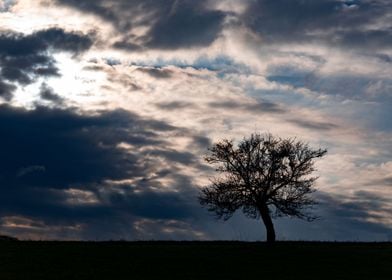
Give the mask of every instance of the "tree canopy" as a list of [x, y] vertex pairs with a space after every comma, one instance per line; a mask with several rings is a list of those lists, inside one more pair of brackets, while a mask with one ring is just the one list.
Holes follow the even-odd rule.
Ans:
[[245, 138], [236, 146], [232, 140], [224, 139], [213, 145], [205, 159], [207, 163], [214, 165], [219, 175], [212, 179], [210, 185], [203, 188], [199, 197], [200, 203], [210, 211], [215, 213], [217, 218], [228, 219], [240, 208], [247, 217], [256, 219], [262, 217], [267, 233], [267, 241], [271, 242], [275, 241], [275, 231], [271, 218], [286, 216], [295, 217], [309, 221], [317, 218], [308, 211], [315, 203], [310, 194], [315, 191], [313, 186], [317, 177], [310, 175], [315, 171], [314, 164], [314, 159], [324, 156], [328, 152], [324, 149], [311, 149], [307, 143], [300, 141], [295, 138], [281, 139], [269, 134], [264, 135], [258, 134], [252, 134], [249, 138]]

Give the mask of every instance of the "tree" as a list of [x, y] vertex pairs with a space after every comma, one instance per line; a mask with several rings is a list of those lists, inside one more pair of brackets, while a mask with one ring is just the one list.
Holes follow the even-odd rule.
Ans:
[[225, 139], [213, 145], [205, 158], [206, 162], [215, 166], [220, 175], [212, 179], [210, 185], [203, 188], [199, 196], [199, 202], [210, 211], [215, 213], [217, 218], [229, 219], [238, 209], [242, 209], [243, 213], [248, 217], [256, 219], [261, 218], [265, 226], [267, 235], [267, 242], [275, 242], [275, 231], [272, 218], [286, 216], [295, 217], [309, 221], [316, 219], [308, 210], [316, 203], [309, 195], [316, 190], [312, 187], [317, 178], [310, 175], [314, 170], [314, 159], [324, 156], [328, 152], [324, 149], [311, 149], [308, 144], [293, 138], [283, 139], [275, 137], [270, 134], [263, 135], [259, 134], [253, 134], [248, 138], [244, 138], [236, 148], [233, 142]]

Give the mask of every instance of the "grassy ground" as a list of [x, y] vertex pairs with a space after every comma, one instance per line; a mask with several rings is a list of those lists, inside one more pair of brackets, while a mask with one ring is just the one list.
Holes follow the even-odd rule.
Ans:
[[236, 279], [310, 279], [314, 280], [325, 279], [332, 280], [345, 279], [367, 279], [371, 280], [384, 279], [392, 280], [392, 243], [323, 243], [301, 242], [280, 242], [273, 246], [260, 243], [222, 242], [65, 242], [0, 242], [0, 280], [17, 279], [114, 279]]

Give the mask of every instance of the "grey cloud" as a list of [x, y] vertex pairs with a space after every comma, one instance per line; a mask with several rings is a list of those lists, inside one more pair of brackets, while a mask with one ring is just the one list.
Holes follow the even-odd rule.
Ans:
[[64, 98], [55, 93], [53, 89], [49, 87], [44, 83], [41, 85], [40, 92], [40, 97], [44, 100], [49, 101], [55, 104], [56, 105], [62, 105], [64, 102]]
[[380, 59], [381, 61], [389, 63], [392, 63], [392, 56], [385, 54], [376, 54], [376, 57]]
[[[320, 43], [328, 45], [381, 51], [390, 48], [392, 43], [391, 29], [388, 23], [388, 13], [392, 7], [390, 1], [373, 1], [369, 0], [361, 1], [321, 0], [317, 1], [307, 0], [257, 0], [248, 2], [248, 7], [243, 14], [236, 14], [237, 19], [230, 24], [246, 26], [261, 36], [264, 44], [287, 43]], [[112, 23], [123, 35], [121, 39], [113, 44], [115, 48], [136, 51], [151, 48], [166, 49], [190, 48], [210, 45], [213, 41], [219, 37], [224, 25], [224, 20], [227, 14], [221, 11], [208, 9], [208, 1], [173, 0], [163, 1], [117, 0], [106, 1], [100, 0], [96, 1], [56, 0], [60, 4], [67, 5], [87, 13], [95, 14]], [[132, 29], [140, 26], [149, 27], [147, 34], [139, 35], [132, 34]], [[138, 14], [137, 20], [132, 16]]]
[[132, 191], [127, 191], [121, 194], [111, 193], [109, 199], [112, 208], [124, 211], [138, 217], [150, 219], [169, 219], [178, 220], [192, 218], [193, 213], [197, 212], [199, 208], [196, 201], [191, 200], [193, 194], [196, 198], [196, 193], [189, 192], [185, 189], [179, 194], [172, 192], [154, 192], [144, 188], [144, 190], [140, 193], [136, 193]]
[[368, 186], [378, 186], [380, 185], [384, 186], [388, 186], [392, 187], [392, 176], [386, 176], [388, 177], [381, 178], [367, 183]]
[[[249, 6], [247, 12], [242, 16], [242, 20], [253, 30], [260, 34], [266, 43], [277, 43], [282, 42], [291, 43], [304, 42], [308, 43], [321, 42], [329, 45], [356, 48], [382, 49], [391, 47], [391, 32], [390, 27], [377, 27], [369, 28], [370, 25], [376, 26], [376, 21], [387, 17], [388, 13], [392, 9], [392, 4], [388, 1], [349, 1], [327, 0], [314, 1], [310, 0], [259, 0], [251, 2]], [[352, 9], [347, 9], [350, 5]]]
[[[130, 91], [143, 90], [142, 83], [138, 82], [130, 75], [126, 74], [122, 74], [118, 75], [119, 74], [114, 71], [109, 70], [106, 68], [99, 69], [99, 68], [95, 71], [103, 71], [107, 73], [109, 82], [121, 85]], [[105, 87], [109, 89], [114, 90], [110, 85], [105, 85]]]
[[194, 140], [192, 143], [193, 147], [200, 150], [204, 152], [208, 150], [206, 149], [212, 146], [212, 144], [211, 139], [205, 136], [199, 135], [198, 136], [194, 136]]
[[111, 58], [106, 58], [105, 61], [106, 64], [110, 66], [121, 65], [121, 61], [117, 59]]
[[[161, 48], [166, 49], [189, 48], [199, 46], [205, 46], [210, 44], [218, 37], [222, 27], [225, 14], [219, 11], [215, 11], [207, 9], [207, 1], [174, 0], [160, 1], [121, 0], [117, 1], [90, 0], [81, 2], [74, 0], [57, 0], [58, 3], [76, 8], [84, 12], [98, 15], [103, 19], [112, 23], [120, 32], [124, 34], [123, 39], [115, 43], [113, 47], [129, 50], [137, 50], [145, 48]], [[141, 26], [149, 26], [149, 31], [145, 35], [137, 37], [131, 33], [132, 29]], [[138, 15], [137, 21], [134, 15]]]
[[386, 177], [388, 178], [384, 178], [384, 183], [389, 186], [392, 186], [392, 177]]
[[391, 209], [391, 201], [383, 198], [377, 195], [366, 192], [357, 192], [351, 197], [347, 197], [336, 195], [332, 196], [329, 194], [323, 193], [319, 193], [320, 206], [324, 222], [330, 225], [330, 230], [335, 233], [336, 239], [341, 240], [354, 240], [360, 238], [369, 239], [370, 236], [376, 237], [377, 235], [379, 240], [387, 240], [392, 232], [392, 230], [388, 225], [376, 221], [383, 217], [376, 214], [387, 210], [387, 214]]
[[15, 89], [16, 91], [16, 86], [15, 86], [12, 84], [2, 81], [0, 77], [0, 97], [7, 101], [11, 100], [12, 98], [12, 93]]
[[136, 69], [136, 71], [146, 73], [152, 77], [159, 79], [164, 79], [171, 78], [173, 75], [173, 71], [169, 69], [161, 68], [150, 68], [146, 67], [140, 68], [142, 67]]
[[0, 13], [4, 12], [8, 12], [12, 7], [14, 4], [15, 6], [15, 0], [2, 0], [4, 1], [0, 2]]
[[151, 47], [162, 48], [170, 48], [206, 46], [213, 42], [219, 35], [219, 33], [222, 28], [222, 22], [224, 18], [224, 14], [218, 11], [211, 11], [207, 10], [203, 7], [204, 1], [178, 1], [172, 5], [176, 5], [170, 14], [161, 14], [161, 18], [155, 25], [148, 35], [150, 39], [147, 45]]
[[319, 203], [316, 207], [314, 211], [320, 218], [312, 223], [308, 223], [300, 220], [284, 219], [276, 220], [276, 227], [278, 230], [278, 236], [283, 239], [290, 240], [312, 240], [335, 241], [390, 241], [392, 237], [392, 229], [389, 224], [384, 223], [382, 215], [386, 215], [391, 209], [391, 201], [374, 194], [359, 192], [355, 193], [351, 196], [347, 196], [334, 193], [334, 194], [318, 191], [314, 195]]
[[289, 119], [288, 121], [297, 125], [301, 127], [306, 128], [312, 130], [331, 130], [339, 127], [339, 126], [333, 123], [327, 122], [320, 122], [311, 120], [299, 119]]
[[[342, 73], [341, 72], [326, 74], [321, 73], [317, 70], [325, 65], [325, 61], [317, 57], [308, 57], [312, 59], [312, 63], [316, 63], [316, 68], [305, 70], [296, 68], [292, 66], [282, 65], [272, 67], [268, 67], [268, 72], [267, 76], [268, 80], [282, 84], [287, 84], [295, 88], [306, 88], [312, 91], [336, 97], [343, 100], [358, 100], [377, 102], [384, 104], [392, 101], [389, 93], [392, 86], [392, 80], [388, 77], [380, 77], [376, 74], [362, 75], [364, 74]], [[365, 54], [362, 52], [358, 57], [359, 59], [373, 57], [378, 60], [382, 60], [379, 69], [387, 69], [389, 63], [386, 60], [385, 56], [375, 53], [369, 53]], [[302, 53], [292, 53], [295, 55], [302, 56]], [[285, 96], [287, 101], [289, 97]]]
[[110, 5], [105, 7], [103, 4], [105, 2], [101, 0], [95, 1], [97, 0], [86, 0], [82, 2], [77, 0], [56, 0], [58, 3], [69, 6], [77, 8], [83, 12], [95, 14], [99, 16], [108, 21], [112, 22], [119, 27], [126, 27], [122, 23], [118, 22], [119, 18], [117, 12], [125, 11], [131, 7], [135, 6], [135, 1], [127, 1], [131, 4], [128, 7], [126, 1], [108, 1], [106, 2], [112, 4], [110, 9]]
[[120, 41], [116, 41], [113, 45], [113, 47], [120, 50], [131, 51], [135, 51], [142, 50], [142, 48], [141, 46], [134, 43], [127, 41], [129, 40], [125, 38]]
[[241, 110], [248, 111], [256, 113], [284, 113], [285, 111], [281, 106], [275, 103], [264, 101], [260, 101], [252, 103], [245, 103], [228, 100], [229, 101], [221, 101], [211, 102], [207, 105], [212, 108], [226, 109], [231, 110], [231, 109], [236, 110]]
[[22, 85], [26, 85], [32, 83], [36, 77], [41, 76], [59, 76], [58, 71], [52, 58], [45, 55], [36, 54], [31, 54], [31, 55], [19, 57], [6, 56], [0, 57], [0, 59], [2, 62], [0, 75], [4, 79], [12, 82], [16, 82]]
[[[335, 34], [335, 38], [333, 43], [338, 43], [336, 44], [354, 48], [365, 48], [369, 50], [388, 49], [392, 48], [392, 30], [357, 30], [337, 32]], [[389, 8], [390, 9], [392, 8], [392, 4]]]
[[44, 52], [50, 49], [58, 51], [68, 51], [77, 54], [90, 48], [93, 42], [91, 36], [76, 32], [67, 32], [60, 28], [52, 28], [44, 30], [40, 30], [28, 35], [23, 34], [10, 31], [2, 33], [0, 37], [1, 49], [1, 55], [11, 57], [23, 57], [40, 54], [45, 54]]
[[179, 152], [174, 150], [170, 150], [166, 149], [166, 150], [155, 149], [155, 150], [147, 152], [147, 155], [151, 155], [158, 156], [170, 161], [171, 162], [176, 162], [187, 165], [196, 163], [196, 159], [193, 153], [189, 152]]
[[47, 48], [51, 49], [51, 48], [57, 51], [66, 51], [70, 52], [74, 54], [78, 54], [87, 50], [92, 46], [94, 38], [94, 34], [85, 34], [78, 32], [67, 32], [60, 28], [49, 28], [51, 29], [42, 30], [35, 32], [32, 36], [40, 40], [44, 43]]
[[196, 105], [189, 102], [183, 101], [172, 101], [170, 102], [161, 102], [156, 104], [157, 107], [161, 109], [170, 111], [175, 110], [187, 108], [192, 107], [192, 109]]

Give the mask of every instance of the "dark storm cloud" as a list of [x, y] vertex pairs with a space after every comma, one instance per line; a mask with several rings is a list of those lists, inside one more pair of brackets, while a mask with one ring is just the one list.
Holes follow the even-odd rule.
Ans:
[[[96, 14], [105, 20], [110, 22], [122, 33], [127, 33], [122, 40], [115, 43], [114, 46], [121, 49], [136, 50], [142, 47], [170, 49], [185, 48], [210, 45], [219, 35], [225, 15], [221, 12], [207, 9], [205, 0], [200, 1], [182, 0], [178, 1], [174, 0], [161, 0], [157, 1], [153, 0], [143, 1], [137, 0], [119, 0], [115, 1], [93, 0], [84, 1], [70, 0], [58, 0], [56, 2], [76, 8], [84, 12]], [[136, 38], [129, 33], [132, 29], [139, 26], [149, 26], [150, 28], [146, 35]]]
[[12, 93], [16, 87], [10, 83], [17, 83], [21, 85], [26, 85], [32, 83], [39, 77], [60, 76], [55, 61], [52, 56], [52, 52], [66, 51], [76, 55], [90, 48], [93, 42], [91, 36], [73, 32], [67, 32], [59, 28], [51, 28], [49, 29], [37, 31], [29, 35], [8, 31], [0, 32], [0, 96], [8, 100], [12, 98]]
[[[135, 156], [124, 157], [123, 152], [114, 146], [123, 141], [136, 145], [150, 145], [158, 143], [154, 137], [154, 130], [162, 130], [171, 129], [166, 124], [140, 120], [137, 116], [121, 111], [117, 111], [106, 113], [98, 117], [90, 116], [82, 116], [67, 110], [53, 110], [42, 107], [32, 111], [27, 111], [6, 106], [2, 106], [0, 112], [0, 125], [2, 137], [0, 144], [5, 159], [0, 163], [2, 178], [5, 184], [27, 184], [38, 187], [65, 188], [71, 184], [82, 184], [92, 182], [99, 182], [106, 178], [119, 179], [126, 178], [130, 169], [137, 173], [139, 169], [134, 166]], [[43, 174], [33, 174], [32, 178], [18, 178], [14, 176], [21, 167], [36, 165], [44, 166], [47, 171]], [[149, 128], [145, 133], [142, 129]]]
[[[317, 1], [309, 0], [259, 0], [251, 2], [246, 13], [242, 16], [242, 20], [253, 30], [260, 34], [266, 43], [293, 42], [304, 42], [308, 43], [317, 42], [325, 43], [330, 45], [347, 46], [354, 48], [373, 48], [382, 49], [391, 47], [392, 39], [392, 32], [388, 23], [387, 17], [392, 8], [392, 3], [389, 1], [359, 1], [321, 0]], [[384, 21], [384, 27], [378, 23]], [[374, 23], [373, 27], [369, 26]]]
[[[65, 109], [38, 107], [34, 110], [16, 108], [6, 105], [0, 105], [0, 152], [2, 156], [0, 163], [0, 217], [26, 217], [33, 220], [42, 221], [44, 225], [52, 225], [86, 224], [84, 234], [100, 224], [101, 220], [111, 220], [113, 225], [122, 220], [129, 219], [128, 226], [138, 219], [187, 219], [192, 217], [192, 212], [197, 208], [196, 191], [192, 186], [192, 181], [186, 176], [180, 174], [176, 166], [180, 164], [198, 166], [197, 157], [191, 153], [176, 151], [167, 146], [169, 141], [175, 140], [158, 135], [162, 133], [185, 133], [182, 129], [177, 128], [160, 121], [144, 119], [132, 113], [120, 110], [99, 113], [92, 115], [81, 115], [70, 109]], [[68, 201], [73, 188], [96, 196], [97, 203], [79, 203], [73, 204]], [[115, 231], [121, 232], [123, 228], [102, 229], [94, 234], [105, 238]], [[164, 191], [164, 187], [159, 180], [166, 178], [172, 181], [170, 187], [181, 191]], [[112, 181], [131, 179], [134, 183], [110, 183]], [[194, 138], [195, 145], [198, 145], [206, 139]], [[131, 149], [124, 149], [118, 145], [126, 143]], [[75, 193], [76, 200], [84, 198]], [[91, 234], [83, 237], [92, 239]], [[162, 158], [166, 166], [162, 166]]]

